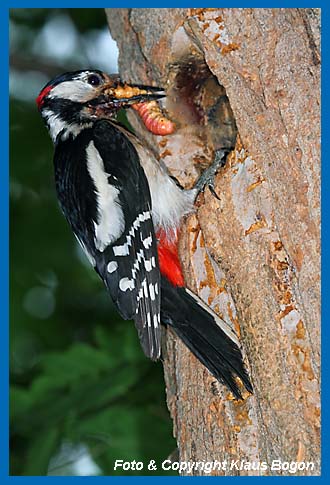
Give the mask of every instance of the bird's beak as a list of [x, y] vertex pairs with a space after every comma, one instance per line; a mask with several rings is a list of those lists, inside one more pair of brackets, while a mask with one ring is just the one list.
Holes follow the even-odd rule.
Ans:
[[156, 87], [141, 85], [130, 85], [122, 82], [118, 75], [106, 75], [106, 81], [99, 89], [96, 97], [88, 101], [86, 108], [88, 112], [88, 116], [95, 117], [101, 117], [111, 118], [116, 115], [121, 108], [127, 108], [134, 104], [146, 102], [159, 99], [166, 96], [164, 90]]
[[131, 85], [120, 83], [110, 83], [103, 86], [102, 93], [109, 101], [111, 103], [120, 105], [120, 107], [128, 106], [134, 104], [155, 100], [162, 98], [166, 96], [165, 91], [157, 87], [146, 86], [142, 85]]

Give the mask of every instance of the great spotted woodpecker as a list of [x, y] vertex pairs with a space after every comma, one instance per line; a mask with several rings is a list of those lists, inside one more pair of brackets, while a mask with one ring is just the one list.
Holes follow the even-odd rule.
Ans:
[[186, 288], [177, 250], [178, 235], [184, 216], [193, 211], [195, 198], [205, 184], [205, 176], [192, 190], [183, 190], [169, 175], [165, 167], [137, 137], [115, 120], [119, 109], [158, 99], [166, 94], [154, 87], [124, 85], [117, 76], [110, 76], [97, 70], [87, 70], [67, 73], [56, 77], [42, 89], [36, 101], [40, 112], [55, 145], [54, 165], [56, 190], [60, 206], [84, 252], [105, 284], [122, 318], [134, 320], [142, 347], [146, 355], [155, 361], [161, 355], [161, 334], [160, 323], [170, 326], [186, 345], [217, 379], [228, 386], [237, 399], [242, 397], [236, 379], [237, 375], [248, 391], [252, 392], [252, 387], [243, 363], [239, 342], [231, 327], [214, 313], [202, 300]]

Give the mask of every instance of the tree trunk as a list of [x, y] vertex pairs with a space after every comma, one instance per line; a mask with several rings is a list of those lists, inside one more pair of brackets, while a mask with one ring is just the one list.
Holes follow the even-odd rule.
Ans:
[[[207, 188], [199, 198], [197, 212], [188, 218], [181, 235], [180, 250], [187, 286], [199, 294], [216, 312], [233, 325], [239, 334], [255, 393], [241, 402], [236, 402], [168, 329], [166, 335], [164, 366], [168, 405], [173, 420], [181, 461], [227, 461], [227, 465], [210, 473], [217, 475], [289, 475], [289, 470], [272, 469], [273, 460], [284, 462], [304, 462], [295, 475], [316, 475], [320, 473], [320, 402], [319, 398], [320, 328], [320, 57], [319, 9], [106, 9], [111, 32], [118, 44], [120, 74], [125, 81], [165, 86], [168, 94], [166, 107], [170, 118], [177, 122], [176, 134], [163, 138], [146, 133], [134, 112], [130, 119], [134, 127], [164, 162], [183, 186], [190, 187], [202, 169], [210, 163], [216, 149], [225, 146], [234, 147], [225, 166], [216, 176], [216, 190], [221, 200], [216, 199]], [[192, 474], [203, 475], [205, 471], [196, 469]]]

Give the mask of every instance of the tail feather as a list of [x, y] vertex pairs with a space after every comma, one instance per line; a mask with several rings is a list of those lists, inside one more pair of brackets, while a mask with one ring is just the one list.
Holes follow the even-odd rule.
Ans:
[[248, 391], [252, 393], [252, 386], [248, 375], [243, 363], [242, 354], [236, 337], [231, 329], [210, 309], [194, 294], [182, 287], [173, 287], [166, 278], [162, 278], [162, 286], [161, 319], [164, 324], [169, 325], [191, 351], [208, 369], [218, 380], [228, 386], [237, 399], [242, 399], [241, 393], [235, 379], [237, 375]]

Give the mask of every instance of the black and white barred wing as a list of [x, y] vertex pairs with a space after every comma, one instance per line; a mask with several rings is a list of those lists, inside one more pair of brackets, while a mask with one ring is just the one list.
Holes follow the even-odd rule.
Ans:
[[160, 310], [159, 289], [160, 281], [156, 248], [155, 238], [150, 208], [146, 207], [136, 218], [131, 226], [116, 243], [108, 248], [104, 255], [104, 267], [101, 275], [109, 289], [110, 293], [122, 316], [126, 319], [134, 319], [142, 347], [147, 356], [153, 359], [160, 358]]
[[90, 159], [95, 164], [102, 162], [102, 169], [106, 176], [107, 185], [104, 184], [104, 177], [99, 177], [95, 170], [90, 172], [95, 184], [98, 201], [98, 220], [95, 226], [96, 268], [109, 290], [113, 300], [124, 319], [134, 319], [142, 347], [146, 355], [154, 360], [160, 357], [160, 274], [158, 264], [157, 248], [151, 210], [151, 198], [148, 184], [144, 171], [140, 164], [136, 150], [125, 136], [108, 122], [102, 121], [96, 123], [94, 130]]

